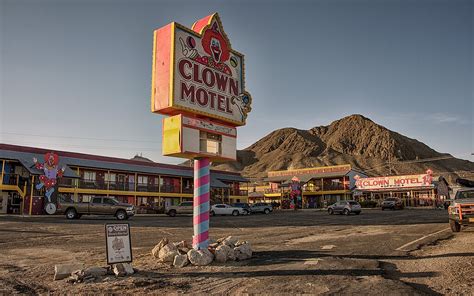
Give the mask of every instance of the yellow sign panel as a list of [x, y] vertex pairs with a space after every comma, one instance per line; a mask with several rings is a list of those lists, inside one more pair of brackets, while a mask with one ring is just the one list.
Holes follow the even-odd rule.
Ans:
[[169, 155], [179, 153], [181, 152], [181, 116], [174, 116], [168, 117], [163, 119], [163, 140], [162, 151], [163, 155]]

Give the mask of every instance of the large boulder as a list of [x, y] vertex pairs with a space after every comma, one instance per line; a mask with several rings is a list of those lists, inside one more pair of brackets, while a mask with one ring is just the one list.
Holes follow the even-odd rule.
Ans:
[[225, 263], [229, 258], [229, 254], [231, 251], [233, 255], [234, 252], [233, 249], [230, 247], [226, 245], [219, 245], [215, 250], [215, 258], [216, 262], [223, 263]]
[[176, 267], [180, 268], [185, 267], [189, 263], [187, 254], [182, 255], [180, 254], [178, 255], [176, 255], [173, 262], [173, 266]]
[[174, 244], [169, 243], [161, 248], [158, 255], [160, 261], [164, 262], [168, 262], [172, 263], [174, 260], [175, 256], [179, 254], [178, 251], [178, 250]]
[[225, 238], [221, 243], [221, 245], [226, 245], [232, 248], [236, 246], [234, 245], [239, 241], [237, 237], [229, 236]]
[[113, 271], [115, 275], [119, 277], [127, 275], [130, 275], [134, 273], [134, 270], [131, 264], [129, 263], [119, 263], [113, 265]]
[[78, 263], [74, 264], [61, 264], [55, 265], [55, 271], [54, 280], [59, 280], [67, 278], [72, 275], [71, 274], [71, 273], [78, 270], [82, 270], [84, 268], [84, 264], [82, 263]]
[[159, 258], [159, 252], [161, 249], [162, 248], [169, 243], [168, 239], [166, 238], [162, 238], [159, 243], [152, 249], [152, 256], [155, 258]]
[[199, 250], [191, 249], [187, 254], [188, 258], [192, 265], [201, 266], [209, 265], [213, 260], [214, 256], [209, 250], [205, 249]]
[[252, 257], [252, 252], [251, 245], [248, 243], [244, 244], [242, 244], [234, 248], [234, 252], [235, 254], [236, 260], [244, 260], [248, 259]]
[[90, 275], [95, 277], [99, 277], [107, 275], [107, 269], [100, 267], [89, 267], [84, 270], [85, 276], [89, 276]]

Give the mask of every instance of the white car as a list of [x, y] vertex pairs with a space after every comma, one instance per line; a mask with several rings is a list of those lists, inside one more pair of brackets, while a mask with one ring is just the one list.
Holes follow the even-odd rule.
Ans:
[[232, 216], [245, 215], [246, 211], [242, 208], [232, 206], [225, 204], [216, 204], [211, 207], [210, 215], [212, 216], [219, 215], [234, 215]]

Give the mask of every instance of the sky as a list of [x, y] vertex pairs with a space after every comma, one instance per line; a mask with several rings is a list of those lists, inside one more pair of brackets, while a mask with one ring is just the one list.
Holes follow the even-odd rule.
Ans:
[[189, 27], [198, 19], [218, 11], [233, 48], [245, 55], [246, 88], [253, 95], [253, 105], [245, 126], [238, 128], [238, 148], [245, 148], [277, 128], [292, 127], [303, 129], [324, 125], [351, 114], [361, 114], [390, 129], [423, 142], [435, 150], [473, 161], [474, 144], [473, 39], [473, 0], [379, 0], [249, 1], [71, 0], [0, 0], [0, 143], [5, 143], [128, 158], [138, 153], [155, 161], [169, 163], [181, 163], [182, 159], [161, 156], [161, 116], [150, 112], [150, 99], [153, 31], [173, 21]]

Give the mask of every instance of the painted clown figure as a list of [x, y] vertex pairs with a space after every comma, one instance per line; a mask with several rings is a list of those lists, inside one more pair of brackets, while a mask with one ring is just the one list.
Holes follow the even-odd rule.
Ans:
[[40, 183], [36, 184], [36, 189], [40, 189], [44, 187], [46, 191], [45, 195], [49, 203], [51, 202], [51, 196], [55, 190], [55, 186], [57, 182], [57, 177], [62, 177], [66, 167], [60, 169], [58, 165], [59, 161], [58, 155], [51, 152], [45, 154], [44, 159], [44, 164], [39, 163], [37, 159], [33, 157], [33, 160], [37, 169], [43, 170], [44, 174], [39, 177]]

